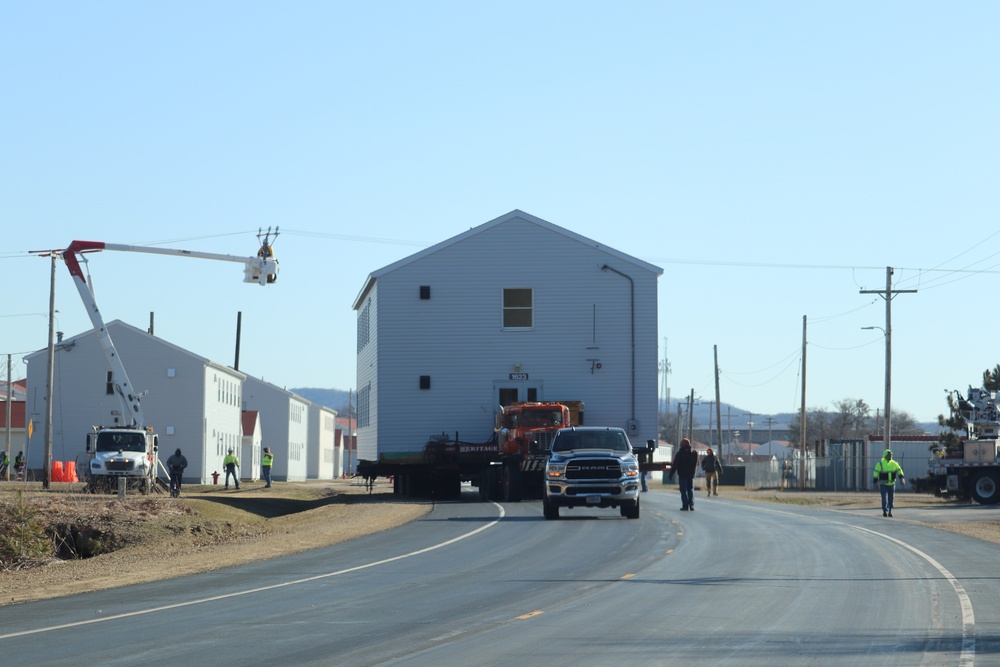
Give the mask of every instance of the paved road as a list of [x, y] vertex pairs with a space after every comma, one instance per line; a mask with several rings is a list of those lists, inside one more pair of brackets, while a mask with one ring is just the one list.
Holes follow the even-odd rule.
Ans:
[[678, 512], [678, 494], [658, 489], [645, 494], [642, 519], [630, 522], [611, 510], [569, 510], [559, 522], [544, 521], [537, 501], [500, 505], [470, 502], [439, 504], [429, 516], [396, 530], [277, 561], [217, 571], [178, 580], [0, 608], [0, 654], [4, 665], [329, 665], [607, 665], [611, 664], [778, 665], [951, 665], [1000, 663], [998, 583], [992, 571], [998, 546], [912, 524], [907, 518], [883, 519], [879, 513], [765, 505], [719, 498], [699, 499], [695, 513]]

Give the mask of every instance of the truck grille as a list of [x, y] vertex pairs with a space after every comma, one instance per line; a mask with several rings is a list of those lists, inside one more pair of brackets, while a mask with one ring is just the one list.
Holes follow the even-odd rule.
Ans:
[[617, 480], [622, 476], [620, 462], [606, 459], [580, 459], [567, 463], [566, 478], [570, 480]]
[[586, 496], [598, 494], [617, 496], [622, 495], [622, 490], [620, 486], [589, 486], [585, 487], [567, 487], [565, 494], [567, 496]]
[[113, 459], [106, 462], [106, 469], [109, 471], [130, 471], [134, 469], [134, 460], [119, 460]]

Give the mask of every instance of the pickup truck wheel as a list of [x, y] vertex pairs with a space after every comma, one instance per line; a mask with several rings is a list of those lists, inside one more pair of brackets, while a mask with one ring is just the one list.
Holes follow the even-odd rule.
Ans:
[[554, 520], [559, 519], [559, 507], [555, 505], [551, 505], [547, 499], [543, 499], [543, 513], [546, 520]]
[[997, 473], [987, 471], [980, 473], [974, 478], [970, 487], [970, 494], [977, 503], [987, 505], [997, 504], [1000, 500], [1000, 482]]
[[640, 506], [638, 498], [634, 505], [621, 505], [620, 512], [622, 516], [628, 519], [640, 519]]

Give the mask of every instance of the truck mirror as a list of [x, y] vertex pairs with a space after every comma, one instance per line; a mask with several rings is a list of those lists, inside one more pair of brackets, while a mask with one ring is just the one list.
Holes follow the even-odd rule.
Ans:
[[657, 441], [653, 439], [649, 439], [646, 443], [647, 449], [651, 451], [655, 451], [657, 448]]

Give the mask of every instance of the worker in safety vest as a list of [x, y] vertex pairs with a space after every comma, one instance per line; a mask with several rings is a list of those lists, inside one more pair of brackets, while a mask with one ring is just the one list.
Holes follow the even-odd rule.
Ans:
[[873, 483], [877, 485], [881, 493], [883, 517], [892, 517], [894, 494], [894, 489], [897, 478], [905, 485], [905, 475], [900, 465], [892, 459], [892, 453], [890, 449], [885, 449], [883, 456], [876, 465], [874, 471]]
[[234, 450], [229, 448], [227, 456], [222, 460], [226, 475], [225, 480], [225, 489], [228, 490], [229, 486], [229, 481], [230, 475], [232, 475], [237, 491], [240, 487], [239, 478], [237, 471], [239, 464], [238, 458], [234, 454]]
[[264, 446], [261, 464], [262, 468], [262, 477], [266, 483], [264, 488], [269, 488], [272, 486], [271, 473], [273, 462], [273, 456], [269, 448]]

